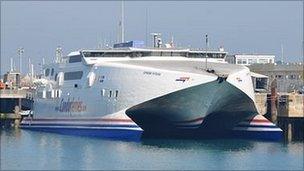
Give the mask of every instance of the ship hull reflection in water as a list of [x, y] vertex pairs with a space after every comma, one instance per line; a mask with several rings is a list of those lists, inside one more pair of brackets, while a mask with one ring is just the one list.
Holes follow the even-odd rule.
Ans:
[[[303, 146], [302, 142], [297, 142], [286, 144], [279, 142], [267, 142], [244, 140], [223, 139], [203, 140], [187, 140], [183, 139], [179, 140], [157, 139], [145, 139], [140, 142], [120, 141], [115, 141], [93, 138], [74, 136], [64, 136], [59, 134], [43, 133], [34, 131], [20, 130], [1, 130], [1, 169], [6, 170], [30, 170], [34, 169], [65, 170], [87, 170], [91, 169], [98, 170], [102, 169], [106, 170], [125, 169], [129, 170], [138, 169], [144, 170], [151, 169], [164, 170], [168, 169], [179, 170], [192, 170], [196, 169], [203, 170], [220, 170], [224, 169], [233, 170], [264, 170], [268, 169], [273, 170], [303, 170]], [[15, 159], [18, 155], [18, 160]]]

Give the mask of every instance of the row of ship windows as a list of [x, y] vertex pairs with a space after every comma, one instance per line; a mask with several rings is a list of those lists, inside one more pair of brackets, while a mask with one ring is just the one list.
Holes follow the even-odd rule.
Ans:
[[[81, 62], [81, 56], [79, 55], [77, 56], [73, 56], [69, 57], [69, 63], [72, 63]], [[54, 68], [47, 68], [46, 70], [45, 68], [44, 74], [46, 77], [51, 76], [53, 76], [55, 71]], [[55, 77], [56, 79], [56, 76]]]
[[[156, 51], [154, 52], [83, 52], [83, 55], [86, 57], [137, 57], [156, 56], [167, 56], [165, 57], [174, 56], [180, 56], [192, 58], [204, 58], [206, 57], [206, 53], [202, 52], [180, 52], [160, 51]], [[210, 58], [223, 58], [227, 55], [224, 53], [207, 53], [207, 57]]]
[[57, 90], [45, 91], [46, 90], [38, 92], [37, 93], [37, 97], [40, 98], [49, 98], [47, 99], [52, 98], [60, 98], [61, 96], [61, 90]]
[[110, 98], [112, 97], [117, 98], [118, 96], [118, 92], [119, 94], [118, 90], [112, 91], [113, 90], [106, 91], [106, 89], [102, 89], [101, 92], [101, 96], [104, 96], [102, 97], [106, 96]]
[[[71, 72], [65, 72], [64, 75], [64, 80], [76, 80], [81, 79], [83, 75], [83, 71], [75, 71]], [[54, 69], [52, 68], [50, 73], [50, 69], [49, 68], [45, 70], [45, 75], [46, 77], [51, 76], [55, 75], [54, 74]], [[57, 74], [56, 72], [56, 74], [54, 78], [56, 82], [57, 80], [58, 72]]]
[[[43, 91], [37, 92], [38, 99], [39, 98], [60, 98], [61, 96], [61, 90], [53, 90], [49, 91]], [[118, 97], [119, 90], [118, 92], [118, 90], [112, 91], [113, 90], [106, 91], [106, 89], [102, 89], [101, 92], [101, 96], [105, 97], [106, 96], [110, 98], [114, 97], [116, 100]]]

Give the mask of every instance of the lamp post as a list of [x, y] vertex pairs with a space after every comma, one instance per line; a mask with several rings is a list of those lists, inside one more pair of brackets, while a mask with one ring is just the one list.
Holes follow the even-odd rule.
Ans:
[[58, 63], [62, 62], [61, 61], [62, 55], [62, 50], [61, 46], [58, 46], [56, 49], [56, 58], [55, 62]]
[[17, 52], [19, 56], [19, 71], [21, 75], [22, 73], [22, 54], [24, 53], [24, 49], [25, 48], [21, 47], [17, 49]]
[[207, 72], [208, 68], [208, 60], [207, 62], [208, 58], [207, 60], [208, 56], [208, 53], [207, 55], [208, 51], [208, 47], [209, 45], [208, 38], [208, 34], [205, 35], [206, 45], [206, 50], [205, 63], [205, 68]]

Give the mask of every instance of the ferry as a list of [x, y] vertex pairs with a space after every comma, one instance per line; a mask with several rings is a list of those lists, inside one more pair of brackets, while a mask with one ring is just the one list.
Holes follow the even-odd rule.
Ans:
[[22, 120], [21, 127], [27, 129], [81, 135], [98, 136], [106, 138], [131, 139], [140, 139], [144, 132], [144, 136], [199, 137], [207, 135], [215, 135], [228, 132], [237, 129], [238, 124], [246, 120], [253, 120], [258, 114], [255, 103], [253, 87], [249, 69], [243, 66], [228, 64], [224, 61], [227, 54], [223, 49], [217, 50], [187, 49], [168, 47], [155, 46], [151, 48], [133, 46], [135, 42], [126, 42], [111, 48], [75, 51], [53, 63], [44, 65], [44, 75], [41, 79], [36, 81], [37, 89], [34, 99], [33, 115]]

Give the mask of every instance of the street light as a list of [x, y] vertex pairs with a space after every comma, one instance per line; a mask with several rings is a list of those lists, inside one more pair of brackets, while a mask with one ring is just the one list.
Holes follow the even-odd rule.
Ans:
[[208, 58], [207, 60], [208, 56], [208, 48], [209, 44], [208, 39], [208, 34], [206, 34], [205, 37], [206, 43], [206, 47], [205, 52], [206, 50], [205, 63], [205, 68], [207, 72], [208, 70], [208, 60], [207, 62]]
[[17, 52], [19, 56], [20, 61], [19, 59], [19, 71], [21, 75], [22, 71], [22, 54], [24, 53], [24, 49], [25, 48], [21, 47], [17, 49]]
[[62, 54], [62, 50], [61, 46], [58, 46], [56, 49], [56, 57], [55, 61], [56, 63], [60, 63], [61, 62]]

